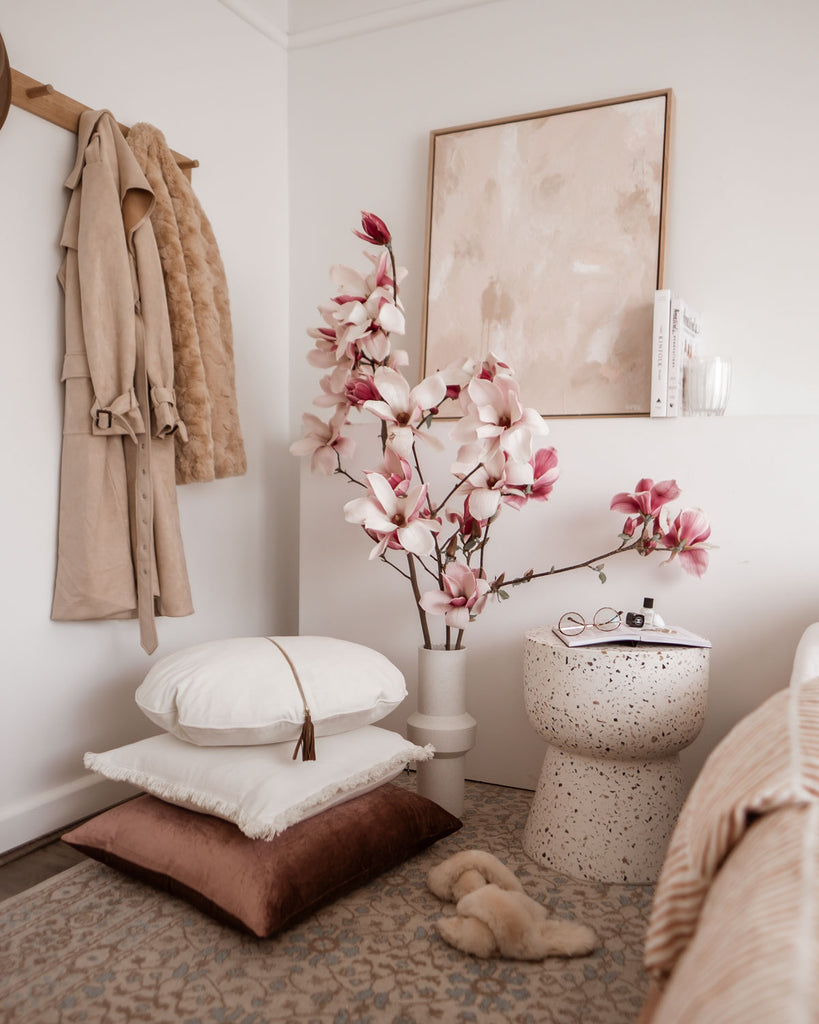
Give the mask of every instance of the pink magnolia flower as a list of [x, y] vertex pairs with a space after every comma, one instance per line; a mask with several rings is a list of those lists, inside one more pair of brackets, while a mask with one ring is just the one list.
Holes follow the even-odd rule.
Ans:
[[[491, 519], [498, 511], [500, 502], [510, 488], [524, 490], [533, 484], [532, 464], [528, 462], [518, 463], [506, 456], [500, 449], [489, 455], [484, 455], [480, 458], [469, 457], [466, 461], [458, 461], [451, 468], [452, 474], [464, 480], [459, 492], [468, 494], [470, 513], [477, 519], [484, 521]], [[471, 473], [476, 464], [480, 467]]]
[[375, 363], [383, 363], [386, 359], [390, 352], [391, 346], [388, 333], [380, 329], [373, 329], [358, 339], [357, 346], [363, 356]]
[[387, 253], [375, 254], [367, 252], [362, 254], [372, 263], [376, 276], [371, 279], [378, 280], [379, 286], [388, 288], [394, 297], [398, 287], [408, 274], [407, 268], [395, 266], [395, 279], [391, 276], [393, 269], [393, 264]]
[[394, 492], [399, 495], [406, 495], [412, 480], [412, 469], [410, 463], [398, 454], [394, 449], [387, 447], [384, 452], [382, 467], [379, 472], [387, 479]]
[[331, 273], [338, 292], [333, 301], [336, 307], [330, 315], [335, 327], [338, 344], [345, 352], [350, 345], [368, 350], [366, 355], [382, 362], [390, 352], [387, 337], [390, 333], [404, 334], [405, 321], [401, 304], [396, 297], [392, 279], [387, 271], [388, 255], [384, 251], [375, 265], [373, 273], [365, 277], [354, 269], [339, 265], [333, 267]]
[[376, 215], [362, 210], [361, 215], [362, 232], [355, 230], [352, 232], [358, 237], [363, 240], [379, 246], [389, 246], [391, 243], [391, 234], [384, 221]]
[[[465, 390], [475, 373], [475, 365], [473, 360], [468, 359], [454, 362], [438, 371], [446, 385], [445, 399], [458, 400], [461, 394]], [[437, 407], [433, 412], [438, 414]]]
[[321, 394], [314, 398], [313, 404], [319, 407], [344, 407], [345, 413], [350, 404], [347, 392], [346, 374], [338, 374], [331, 373], [322, 378], [320, 382]]
[[610, 506], [611, 510], [623, 511], [627, 513], [653, 517], [657, 515], [661, 507], [678, 497], [681, 492], [675, 480], [662, 481], [655, 484], [651, 478], [644, 478], [637, 482], [635, 493], [620, 492], [613, 497]]
[[410, 457], [415, 437], [429, 410], [436, 407], [442, 401], [446, 391], [446, 385], [440, 374], [433, 374], [411, 389], [403, 375], [390, 367], [379, 367], [374, 373], [374, 383], [381, 397], [381, 401], [367, 401], [363, 407], [388, 424], [387, 440], [389, 445], [405, 458]]
[[386, 332], [403, 334], [405, 330], [405, 321], [402, 307], [396, 295], [396, 283], [390, 275], [390, 266], [387, 253], [383, 252], [375, 264], [374, 272], [366, 278], [371, 290], [367, 306], [375, 323]]
[[685, 509], [679, 513], [669, 528], [662, 536], [660, 540], [661, 547], [672, 551], [668, 561], [678, 557], [682, 568], [690, 574], [699, 577], [703, 576], [708, 567], [709, 556], [704, 543], [711, 535], [711, 527], [703, 513], [694, 509]]
[[384, 364], [388, 367], [396, 370], [400, 373], [400, 367], [405, 367], [409, 365], [409, 355], [406, 350], [392, 348], [390, 353]]
[[371, 472], [366, 474], [369, 496], [348, 501], [344, 506], [345, 519], [349, 522], [363, 526], [366, 531], [377, 538], [378, 542], [369, 554], [371, 559], [381, 556], [392, 540], [410, 554], [422, 556], [431, 554], [434, 549], [434, 535], [440, 528], [439, 522], [424, 515], [424, 509], [428, 488], [425, 483], [402, 494], [393, 490], [388, 479], [377, 473]]
[[347, 400], [352, 407], [361, 407], [367, 401], [377, 400], [381, 398], [371, 374], [357, 372], [349, 375], [345, 381], [345, 391]]
[[504, 494], [503, 502], [519, 510], [528, 500], [547, 501], [559, 476], [557, 452], [553, 447], [538, 449], [530, 463], [533, 475], [533, 481], [529, 488], [515, 488], [509, 493]]
[[443, 574], [443, 590], [424, 592], [419, 601], [421, 607], [430, 614], [444, 614], [446, 625], [462, 630], [482, 611], [486, 603], [490, 590], [490, 583], [475, 570], [460, 562], [450, 562]]
[[486, 525], [486, 521], [475, 518], [470, 507], [469, 496], [464, 499], [461, 507], [447, 507], [446, 518], [457, 525], [459, 534], [463, 543], [475, 542], [479, 539]]
[[346, 354], [343, 346], [340, 346], [337, 332], [338, 324], [334, 314], [337, 307], [324, 305], [317, 308], [325, 323], [325, 324], [316, 328], [312, 328], [307, 331], [308, 336], [314, 339], [315, 345], [307, 357], [308, 364], [321, 369], [329, 369]]
[[494, 380], [496, 376], [501, 375], [514, 376], [513, 372], [510, 366], [501, 360], [493, 353], [489, 353], [486, 359], [482, 361], [478, 374], [481, 379]]
[[468, 401], [466, 413], [453, 430], [452, 437], [467, 444], [479, 439], [489, 443], [490, 450], [496, 447], [507, 453], [517, 462], [527, 462], [533, 455], [533, 437], [548, 434], [548, 429], [543, 418], [535, 410], [522, 406], [517, 380], [512, 376], [498, 374], [491, 380], [478, 377], [473, 378], [466, 390]]
[[329, 423], [325, 423], [313, 414], [304, 413], [302, 417], [306, 432], [304, 437], [291, 445], [289, 450], [295, 456], [311, 455], [311, 469], [329, 475], [335, 471], [339, 458], [351, 457], [355, 449], [355, 444], [350, 438], [344, 437], [339, 432], [344, 423], [344, 409], [332, 417]]
[[[412, 480], [412, 469], [409, 463], [388, 447], [384, 450], [384, 458], [379, 473], [386, 478], [394, 493], [400, 497], [407, 496]], [[398, 539], [396, 531], [387, 535], [365, 528], [364, 532], [377, 544], [386, 541], [386, 549], [395, 550], [403, 550], [402, 546]], [[423, 508], [421, 515], [426, 517], [427, 511]]]

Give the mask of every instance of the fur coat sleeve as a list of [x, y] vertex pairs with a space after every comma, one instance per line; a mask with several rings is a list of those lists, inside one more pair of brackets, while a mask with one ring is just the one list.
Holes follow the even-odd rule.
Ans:
[[185, 175], [178, 166], [160, 130], [142, 122], [129, 129], [127, 141], [156, 198], [151, 218], [160, 253], [172, 333], [175, 383], [179, 411], [188, 431], [187, 443], [177, 440], [175, 458], [177, 483], [201, 482], [245, 473], [246, 459], [237, 408], [232, 328], [226, 276], [212, 228]]

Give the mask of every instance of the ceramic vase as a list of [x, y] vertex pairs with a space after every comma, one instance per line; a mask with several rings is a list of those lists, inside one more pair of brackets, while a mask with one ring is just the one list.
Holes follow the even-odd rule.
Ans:
[[466, 708], [467, 672], [467, 649], [449, 650], [437, 647], [432, 649], [420, 648], [418, 654], [418, 709], [407, 721], [407, 735], [410, 741], [421, 745], [432, 744], [436, 755], [431, 761], [417, 763], [417, 789], [419, 794], [432, 800], [456, 816], [462, 816], [464, 803], [465, 755], [475, 744], [477, 724]]

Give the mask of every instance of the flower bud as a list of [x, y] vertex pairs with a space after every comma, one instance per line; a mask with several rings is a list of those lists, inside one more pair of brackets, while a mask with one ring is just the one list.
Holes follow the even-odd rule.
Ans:
[[374, 214], [363, 211], [361, 221], [363, 231], [361, 232], [354, 230], [354, 234], [363, 240], [379, 246], [389, 246], [391, 242], [391, 234], [383, 220]]

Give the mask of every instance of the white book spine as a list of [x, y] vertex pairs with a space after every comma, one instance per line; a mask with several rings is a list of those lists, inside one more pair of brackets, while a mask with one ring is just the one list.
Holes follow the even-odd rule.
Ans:
[[651, 375], [651, 399], [650, 416], [655, 417], [665, 417], [667, 413], [669, 341], [671, 293], [669, 289], [658, 289], [655, 294], [653, 317], [653, 329]]
[[685, 411], [688, 400], [686, 394], [685, 368], [688, 363], [696, 360], [699, 356], [701, 328], [699, 319], [688, 306], [683, 307], [680, 325], [681, 333], [681, 352], [682, 378], [681, 401], [681, 412]]
[[682, 356], [683, 365], [686, 359], [698, 358], [699, 353], [700, 339], [702, 331], [700, 319], [687, 305], [683, 307], [681, 322]]
[[681, 415], [683, 353], [683, 319], [685, 311], [685, 303], [677, 296], [672, 296], [670, 306], [670, 319], [667, 376], [667, 410], [666, 415], [670, 417]]

